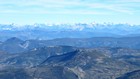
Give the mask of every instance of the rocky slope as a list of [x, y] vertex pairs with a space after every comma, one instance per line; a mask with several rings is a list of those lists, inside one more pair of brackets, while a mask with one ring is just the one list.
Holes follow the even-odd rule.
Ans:
[[113, 79], [118, 78], [124, 74], [128, 72], [131, 72], [135, 70], [139, 70], [140, 69], [140, 65], [138, 64], [140, 59], [140, 55], [139, 50], [135, 50], [123, 48], [96, 48], [92, 49], [84, 48], [78, 48], [67, 46], [53, 46], [49, 47], [43, 47], [36, 49], [27, 51], [23, 53], [13, 54], [7, 54], [6, 56], [2, 54], [0, 62], [0, 67], [1, 65], [0, 72], [0, 78], [3, 79], [29, 79]]

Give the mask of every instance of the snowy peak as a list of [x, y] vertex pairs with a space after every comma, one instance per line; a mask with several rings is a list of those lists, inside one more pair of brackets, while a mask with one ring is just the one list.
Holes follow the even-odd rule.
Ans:
[[[94, 23], [84, 24], [81, 23], [77, 24], [51, 24], [53, 25], [47, 24], [43, 24], [25, 25], [19, 26], [14, 24], [8, 25], [0, 25], [0, 41], [2, 41], [8, 39], [8, 38], [16, 36], [17, 37], [25, 40], [30, 39], [39, 39], [44, 40], [48, 39], [63, 38], [83, 38], [100, 37], [115, 37], [128, 36], [126, 35], [133, 36], [139, 36], [140, 34], [140, 25], [136, 25], [122, 24], [98, 24]], [[3, 30], [6, 29], [8, 30]]]
[[130, 29], [134, 28], [132, 29], [136, 28], [135, 29], [139, 28], [140, 29], [139, 25], [135, 25], [123, 24], [110, 24], [106, 23], [102, 24], [92, 23], [87, 24], [89, 23], [84, 23], [70, 24], [36, 24], [38, 23], [31, 25], [15, 25], [17, 24], [3, 25], [1, 23], [0, 28], [3, 30], [16, 30], [13, 28], [18, 28], [18, 31], [20, 29], [24, 30], [22, 29], [40, 29], [55, 30], [80, 30], [78, 31], [89, 29], [97, 29], [95, 30], [100, 29]]

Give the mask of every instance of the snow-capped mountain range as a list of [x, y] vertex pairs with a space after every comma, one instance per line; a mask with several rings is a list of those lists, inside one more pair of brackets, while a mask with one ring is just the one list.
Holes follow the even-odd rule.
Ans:
[[109, 23], [111, 24], [107, 23], [102, 24], [92, 23], [89, 24], [85, 23], [70, 24], [38, 24], [36, 23], [32, 25], [24, 25], [10, 24], [0, 24], [0, 30], [19, 30], [30, 29], [34, 29], [41, 28], [39, 29], [43, 28], [41, 29], [52, 30], [61, 30], [59, 29], [64, 30], [69, 30], [67, 29], [72, 30], [77, 30], [82, 31], [88, 29], [92, 30], [97, 29], [95, 30], [104, 29], [112, 29], [116, 30], [120, 29], [125, 30], [140, 29], [140, 25], [136, 25], [122, 24], [113, 24]]
[[99, 24], [95, 23], [85, 24], [80, 23], [76, 24], [40, 24], [26, 25], [8, 24], [0, 24], [0, 40], [4, 40], [11, 37], [18, 37], [22, 39], [46, 39], [63, 38], [82, 38], [99, 37], [110, 37], [127, 36], [139, 36], [140, 32], [140, 25], [136, 25], [122, 24], [113, 24], [109, 23]]

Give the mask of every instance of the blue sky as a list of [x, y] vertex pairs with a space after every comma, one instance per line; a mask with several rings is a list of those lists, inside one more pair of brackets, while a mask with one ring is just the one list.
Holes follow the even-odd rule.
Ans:
[[0, 0], [0, 23], [3, 24], [15, 23], [16, 24], [25, 24], [44, 23], [67, 23], [94, 23], [92, 22], [101, 23], [107, 22], [116, 23], [123, 23], [136, 24], [140, 24], [140, 0]]

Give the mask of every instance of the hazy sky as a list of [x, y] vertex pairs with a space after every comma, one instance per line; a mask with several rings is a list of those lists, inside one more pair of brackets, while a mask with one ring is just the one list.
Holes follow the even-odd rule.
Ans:
[[90, 23], [94, 22], [101, 23], [106, 22], [121, 23], [140, 24], [140, 0], [0, 0], [0, 23], [3, 24], [8, 23], [24, 24], [43, 23]]

